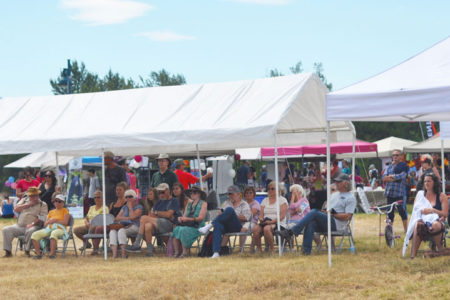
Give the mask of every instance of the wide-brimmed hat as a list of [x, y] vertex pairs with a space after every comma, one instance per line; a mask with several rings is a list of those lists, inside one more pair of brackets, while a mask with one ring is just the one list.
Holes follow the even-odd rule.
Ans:
[[344, 173], [342, 173], [335, 178], [334, 179], [335, 182], [350, 181], [350, 177], [346, 174]]
[[170, 166], [171, 162], [169, 155], [166, 153], [161, 153], [156, 159], [157, 161], [163, 159], [167, 159], [169, 163]]
[[41, 191], [36, 187], [31, 187], [29, 188], [28, 188], [27, 192], [26, 192], [28, 196], [33, 196], [41, 194]]
[[167, 183], [162, 183], [160, 184], [156, 187], [157, 192], [158, 191], [164, 191], [171, 188], [169, 186]]
[[197, 192], [200, 193], [200, 199], [205, 200], [206, 198], [206, 193], [198, 186], [193, 186], [193, 187], [185, 191], [186, 194], [189, 198], [193, 192]]

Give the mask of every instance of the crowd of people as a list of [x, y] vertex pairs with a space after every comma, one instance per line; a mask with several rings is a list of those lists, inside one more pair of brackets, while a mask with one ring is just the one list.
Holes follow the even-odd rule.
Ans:
[[[262, 236], [268, 252], [274, 253], [274, 234], [289, 239], [303, 233], [302, 251], [306, 256], [311, 253], [313, 241], [318, 239], [315, 233], [327, 231], [327, 220], [325, 207], [326, 195], [326, 171], [315, 164], [309, 164], [307, 169], [302, 171], [305, 176], [300, 181], [296, 169], [286, 162], [283, 166], [277, 195], [277, 182], [265, 180], [267, 195], [260, 203], [256, 200], [255, 171], [248, 162], [244, 161], [237, 171], [237, 183], [227, 188], [227, 199], [221, 206], [217, 216], [210, 223], [205, 225], [207, 210], [206, 193], [194, 184], [212, 177], [209, 173], [198, 178], [185, 171], [186, 166], [183, 159], [175, 159], [173, 172], [171, 158], [166, 154], [161, 154], [157, 157], [158, 171], [152, 175], [146, 197], [139, 199], [134, 186], [130, 181], [126, 166], [120, 166], [115, 162], [113, 153], [108, 151], [105, 155], [105, 188], [106, 212], [114, 216], [114, 223], [106, 228], [113, 257], [127, 258], [129, 253], [142, 251], [142, 242], [146, 241], [146, 256], [154, 256], [153, 237], [173, 249], [171, 257], [185, 257], [189, 255], [189, 250], [201, 234], [212, 232], [212, 258], [219, 258], [228, 241], [227, 233], [244, 232], [252, 236], [251, 252], [263, 252]], [[46, 171], [42, 182], [34, 179], [32, 170], [27, 168], [23, 179], [18, 182], [17, 195], [20, 199], [13, 209], [18, 215], [18, 224], [3, 228], [3, 247], [6, 257], [12, 256], [12, 239], [24, 235], [24, 251], [29, 257], [31, 248], [35, 249], [35, 259], [41, 259], [43, 250], [49, 251], [49, 257], [54, 259], [58, 238], [66, 238], [70, 215], [65, 205], [65, 198], [62, 194], [53, 171]], [[356, 207], [356, 201], [351, 191], [352, 172], [347, 162], [340, 163], [334, 159], [330, 172], [333, 184], [330, 205], [332, 214], [331, 223], [332, 230], [341, 230], [352, 217]], [[423, 214], [438, 214], [438, 219], [430, 223], [429, 230], [434, 234], [441, 231], [440, 221], [447, 216], [448, 203], [439, 189], [439, 172], [431, 156], [425, 155], [421, 157], [422, 167], [414, 179], [419, 196], [431, 202], [431, 208], [423, 209]], [[408, 177], [413, 176], [403, 159], [401, 151], [395, 150], [392, 157], [392, 163], [380, 174], [372, 164], [369, 168], [369, 184], [384, 184], [387, 203], [404, 200]], [[92, 248], [91, 255], [99, 255], [99, 240], [84, 241], [84, 235], [89, 232], [103, 233], [104, 227], [91, 228], [91, 221], [98, 215], [103, 213], [103, 196], [99, 179], [91, 168], [89, 172], [90, 182], [88, 191], [89, 209], [82, 225], [74, 228], [73, 233], [85, 243], [87, 249]], [[413, 257], [417, 251], [421, 228], [418, 224], [410, 234], [413, 238]], [[397, 206], [406, 232], [408, 228], [408, 217], [403, 206]], [[244, 245], [246, 236], [242, 234], [239, 238], [240, 248]], [[267, 179], [267, 170], [264, 166], [262, 174]], [[394, 222], [393, 212], [388, 217]], [[276, 227], [279, 222], [281, 231]]]

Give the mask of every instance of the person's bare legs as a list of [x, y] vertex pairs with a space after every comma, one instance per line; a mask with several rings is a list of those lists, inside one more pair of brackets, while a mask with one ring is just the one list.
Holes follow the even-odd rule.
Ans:
[[[439, 234], [432, 236], [432, 238], [437, 248], [438, 252], [442, 252], [444, 249], [443, 245], [442, 244], [442, 234]], [[436, 221], [432, 223], [432, 228], [431, 232], [437, 232], [441, 230], [442, 226], [442, 225], [440, 221]]]
[[36, 252], [36, 255], [39, 256], [41, 255], [41, 253], [39, 241], [33, 239], [32, 241], [34, 248]]
[[404, 229], [405, 234], [406, 233], [408, 228], [408, 220], [406, 219], [407, 220], [402, 220], [403, 225]]
[[[240, 236], [239, 238], [239, 242], [240, 250], [240, 252], [242, 248], [243, 250], [243, 246], [245, 245], [245, 243], [247, 236]], [[243, 227], [242, 226], [241, 232], [246, 232], [248, 231], [247, 228]]]
[[121, 244], [120, 246], [121, 252], [121, 257], [123, 258], [127, 258], [127, 256], [125, 248], [126, 245], [125, 244]]
[[257, 248], [257, 249], [260, 253], [262, 252], [261, 237], [262, 229], [260, 225], [255, 225], [252, 231], [253, 231], [253, 236], [254, 242]]
[[269, 250], [270, 254], [273, 254], [274, 250], [274, 249], [273, 230], [275, 226], [276, 225], [266, 225], [264, 228], [264, 237], [269, 246]]
[[418, 235], [417, 230], [418, 223], [416, 223], [414, 231], [412, 240], [411, 253], [411, 259], [415, 258], [417, 254], [417, 252], [420, 246], [421, 242], [421, 240]]
[[156, 231], [157, 228], [156, 223], [156, 220], [155, 219], [155, 223], [151, 222], [148, 222], [144, 224], [143, 229], [144, 234], [147, 245], [151, 245], [152, 243], [152, 237], [154, 227]]
[[118, 246], [116, 245], [111, 245], [112, 252], [112, 256], [113, 258], [117, 258], [118, 257], [117, 254]]
[[53, 238], [51, 238], [50, 241], [50, 251], [49, 255], [52, 256], [54, 256], [56, 252], [57, 244], [57, 240]]
[[174, 257], [178, 257], [180, 253], [180, 247], [182, 246], [180, 240], [176, 238], [173, 238]]

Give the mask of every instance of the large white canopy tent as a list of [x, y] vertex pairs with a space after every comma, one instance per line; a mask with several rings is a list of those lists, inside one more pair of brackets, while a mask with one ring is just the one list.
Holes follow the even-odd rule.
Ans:
[[[450, 121], [450, 37], [400, 64], [382, 73], [361, 82], [327, 95], [327, 121], [341, 120], [364, 121], [380, 121], [384, 122], [397, 121]], [[329, 255], [329, 265], [331, 265], [331, 256]], [[330, 179], [328, 171], [327, 178]], [[329, 154], [328, 162], [329, 167]]]
[[[31, 153], [15, 161], [4, 166], [4, 168], [24, 168], [28, 166], [35, 168], [39, 168], [43, 165], [48, 165], [53, 163], [54, 165], [55, 161], [56, 154], [53, 150], [49, 152], [39, 152]], [[58, 159], [60, 164], [64, 165], [70, 161], [74, 157], [70, 156], [59, 156]]]
[[[408, 146], [415, 144], [417, 142], [392, 136], [373, 142], [377, 144], [377, 152], [356, 152], [355, 155], [356, 158], [369, 158], [378, 157], [382, 158], [386, 157], [390, 157], [395, 149], [399, 149], [401, 150]], [[349, 154], [337, 154], [337, 158], [341, 159], [342, 158], [349, 158], [353, 157]]]
[[410, 153], [428, 153], [430, 152], [435, 153], [439, 152], [440, 153], [442, 149], [448, 152], [450, 151], [450, 140], [444, 140], [444, 147], [442, 148], [442, 142], [440, 134], [440, 132], [432, 137], [426, 140], [404, 148], [404, 151]]
[[103, 155], [105, 150], [112, 150], [116, 155], [147, 154], [164, 152], [175, 153], [222, 150], [248, 147], [309, 144], [323, 143], [327, 138], [331, 140], [351, 140], [354, 136], [354, 129], [351, 123], [345, 121], [327, 122], [325, 116], [325, 86], [314, 73], [234, 82], [147, 88], [108, 92], [39, 97], [5, 98], [0, 101], [0, 108], [3, 118], [0, 124], [0, 154], [23, 153], [38, 151], [55, 151], [69, 155]]

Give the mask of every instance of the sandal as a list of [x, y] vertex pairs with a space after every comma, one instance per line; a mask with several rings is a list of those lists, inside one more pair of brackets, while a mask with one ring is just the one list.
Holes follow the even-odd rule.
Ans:
[[49, 255], [48, 258], [51, 259], [55, 259], [56, 257], [56, 255]]
[[32, 258], [37, 260], [42, 259], [42, 255], [36, 255]]

